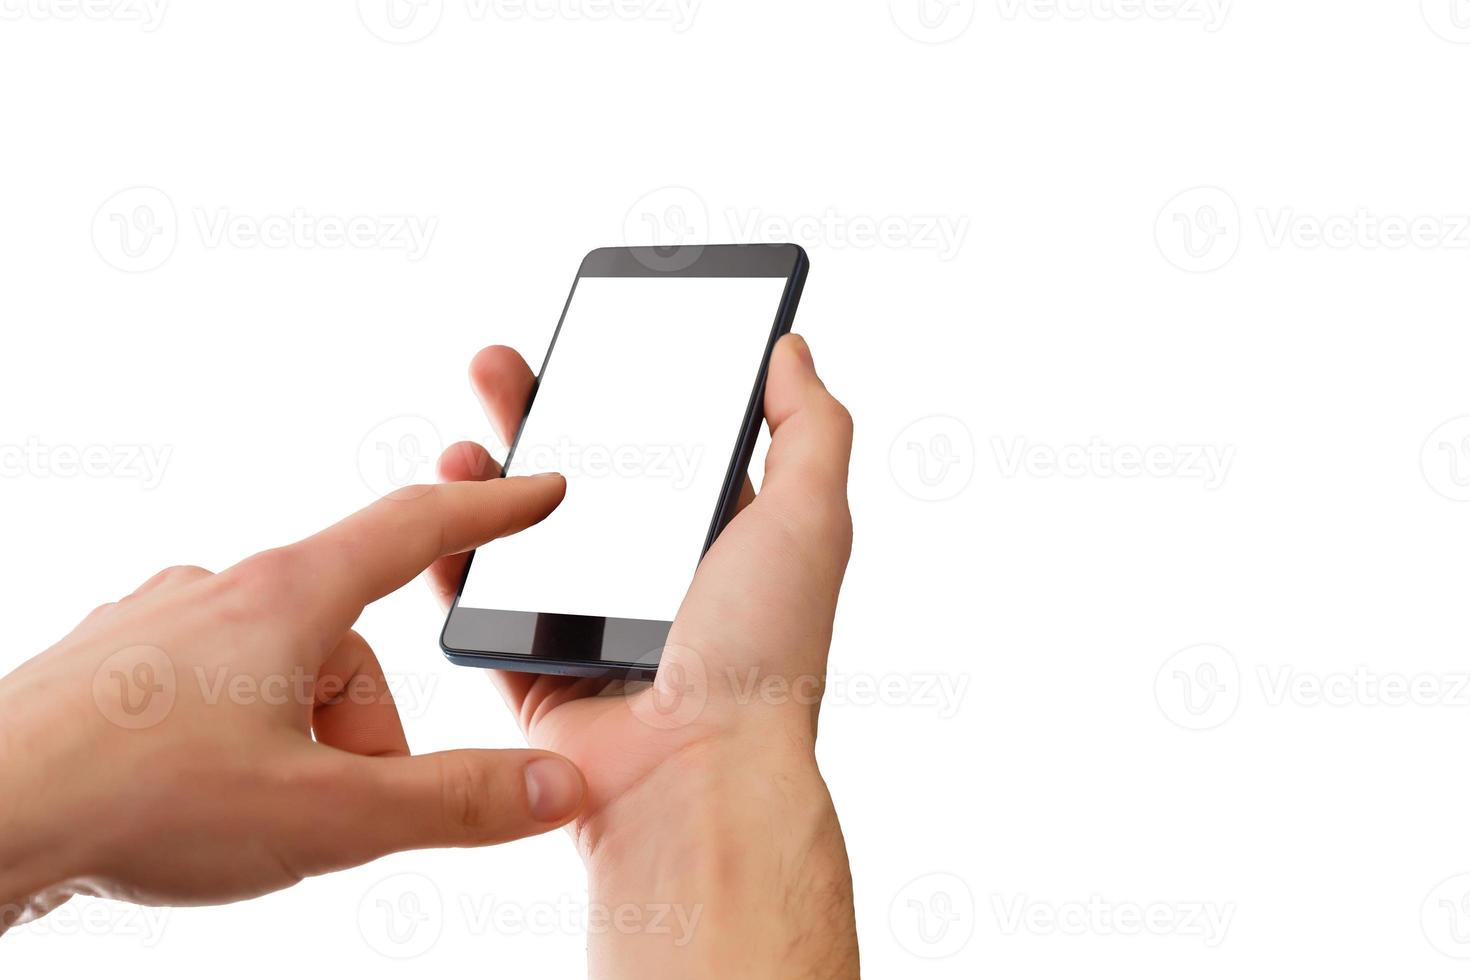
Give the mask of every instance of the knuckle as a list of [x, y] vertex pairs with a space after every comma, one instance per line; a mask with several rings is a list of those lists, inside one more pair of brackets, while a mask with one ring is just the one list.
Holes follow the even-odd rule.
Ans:
[[841, 557], [844, 564], [851, 558], [854, 539], [854, 526], [849, 512], [840, 535]]
[[174, 585], [186, 584], [206, 578], [212, 577], [213, 573], [201, 567], [192, 565], [177, 565], [164, 569], [159, 576], [160, 583]]
[[402, 499], [407, 502], [393, 517], [396, 527], [407, 539], [433, 541], [436, 535], [442, 540], [445, 514], [452, 505], [459, 487], [455, 484], [432, 484], [406, 488]]
[[212, 573], [200, 567], [191, 565], [176, 565], [165, 568], [149, 577], [121, 601], [128, 603], [159, 593], [167, 593], [201, 579], [210, 577]]
[[430, 497], [439, 491], [441, 484], [425, 484], [421, 483], [403, 486], [392, 491], [379, 499], [378, 506], [385, 506], [410, 501], [419, 501], [423, 498]]
[[118, 607], [118, 602], [108, 602], [97, 606], [88, 613], [81, 622], [88, 623], [95, 622], [106, 616]]
[[296, 556], [289, 548], [274, 548], [254, 554], [239, 566], [240, 577], [257, 584], [264, 582], [275, 581], [290, 575], [297, 563]]
[[770, 512], [776, 520], [776, 526], [792, 552], [807, 555], [838, 555], [845, 560], [850, 555], [853, 531], [851, 514], [846, 498], [832, 498], [814, 493], [787, 496]]
[[850, 441], [853, 435], [854, 421], [850, 411], [840, 402], [833, 398], [831, 402], [831, 411], [833, 427], [840, 436]]
[[246, 559], [224, 576], [216, 576], [227, 590], [254, 598], [271, 600], [295, 593], [295, 581], [300, 577], [301, 562], [297, 553], [289, 547], [280, 547], [261, 552]]
[[809, 407], [816, 424], [832, 437], [851, 436], [853, 425], [853, 418], [847, 407], [828, 391], [822, 390], [814, 394]]
[[488, 769], [465, 758], [451, 755], [441, 758], [442, 812], [446, 828], [453, 838], [476, 840], [484, 838], [493, 823], [495, 791], [495, 779]]

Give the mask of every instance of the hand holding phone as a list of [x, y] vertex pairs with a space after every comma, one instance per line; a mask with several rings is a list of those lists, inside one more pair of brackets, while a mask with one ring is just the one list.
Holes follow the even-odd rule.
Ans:
[[[816, 725], [837, 598], [852, 542], [846, 487], [852, 420], [818, 377], [806, 341], [789, 335], [774, 346], [762, 406], [773, 434], [760, 491], [732, 520], [704, 557], [670, 629], [663, 661], [653, 684], [493, 670], [489, 672], [532, 743], [575, 760], [588, 779], [588, 808], [572, 825], [591, 877], [592, 900], [604, 910], [656, 901], [702, 915], [689, 943], [675, 946], [669, 934], [605, 932], [589, 937], [589, 955], [608, 976], [724, 975], [737, 963], [746, 975], [837, 974], [857, 957], [849, 875], [840, 827], [815, 759]], [[512, 440], [535, 382], [530, 366], [507, 347], [491, 347], [477, 355], [470, 370], [475, 387], [502, 439]], [[460, 443], [446, 451], [439, 468], [445, 480], [484, 480], [501, 469], [480, 446]], [[447, 603], [463, 579], [466, 556], [453, 556], [431, 568], [431, 585]]]
[[701, 246], [689, 260], [670, 265], [654, 249], [598, 249], [584, 259], [547, 354], [510, 435], [506, 475], [556, 471], [568, 479], [568, 498], [547, 523], [472, 556], [444, 626], [440, 642], [448, 658], [459, 664], [563, 675], [651, 677], [668, 640], [670, 625], [702, 556], [734, 514], [758, 429], [767, 361], [778, 338], [790, 329], [807, 271], [806, 253], [794, 245]]

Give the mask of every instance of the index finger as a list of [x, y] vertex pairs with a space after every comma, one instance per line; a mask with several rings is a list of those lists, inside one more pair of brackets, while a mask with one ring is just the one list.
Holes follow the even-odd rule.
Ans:
[[278, 552], [288, 571], [285, 601], [300, 600], [299, 614], [321, 629], [324, 649], [330, 649], [359, 616], [364, 606], [408, 583], [438, 558], [463, 552], [534, 525], [551, 513], [565, 496], [566, 480], [556, 474], [416, 487], [390, 495], [330, 527]]

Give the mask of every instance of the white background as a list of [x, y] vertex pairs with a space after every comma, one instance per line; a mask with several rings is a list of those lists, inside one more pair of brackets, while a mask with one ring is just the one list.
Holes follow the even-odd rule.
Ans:
[[[1459, 975], [1470, 949], [1448, 915], [1470, 890], [1465, 762], [1467, 643], [1467, 422], [1470, 411], [1464, 104], [1470, 48], [1448, 1], [1269, 3], [1218, 4], [1089, 0], [961, 0], [922, 22], [915, 0], [813, 3], [707, 0], [682, 24], [649, 0], [635, 17], [530, 16], [443, 0], [394, 33], [378, 3], [170, 3], [160, 24], [71, 16], [38, 0], [3, 0], [0, 27], [0, 309], [4, 667], [45, 648], [90, 609], [173, 562], [224, 567], [252, 550], [299, 537], [367, 501], [385, 478], [357, 450], [385, 433], [402, 441], [405, 467], [440, 441], [489, 435], [463, 379], [469, 356], [492, 341], [544, 350], [578, 260], [589, 247], [685, 234], [715, 240], [794, 237], [815, 266], [798, 319], [824, 376], [857, 416], [851, 490], [858, 538], [837, 627], [820, 753], [852, 851], [864, 960], [872, 977]], [[450, 973], [574, 976], [583, 969], [580, 931], [564, 924], [545, 936], [486, 926], [475, 913], [493, 901], [530, 914], [581, 894], [582, 870], [566, 840], [556, 835], [489, 851], [406, 854], [239, 907], [172, 912], [156, 942], [122, 906], [65, 915], [0, 943], [7, 974], [246, 977], [340, 969], [366, 977]], [[482, 677], [444, 664], [434, 646], [440, 618], [425, 589], [411, 588], [368, 611], [363, 627], [392, 675], [432, 696], [404, 694], [415, 748], [517, 744], [517, 731]], [[162, 481], [151, 487], [121, 461], [69, 478], [13, 447], [169, 450]], [[356, 245], [330, 248], [299, 230], [258, 244], [249, 233], [299, 209], [306, 220], [363, 218]], [[398, 946], [358, 912], [409, 896], [430, 912], [418, 939]], [[130, 259], [112, 222], [143, 205], [161, 232]], [[1358, 212], [1382, 222], [1428, 217], [1415, 243], [1389, 248]], [[1152, 475], [1122, 477], [1102, 454], [1153, 448]], [[1161, 934], [1119, 934], [1096, 909], [1151, 916]], [[394, 215], [434, 227], [425, 249], [390, 234]], [[1206, 449], [1231, 462], [1220, 483], [1190, 462]], [[1196, 907], [1230, 920], [1223, 938], [1193, 921]], [[1382, 693], [1423, 674], [1414, 702]]]

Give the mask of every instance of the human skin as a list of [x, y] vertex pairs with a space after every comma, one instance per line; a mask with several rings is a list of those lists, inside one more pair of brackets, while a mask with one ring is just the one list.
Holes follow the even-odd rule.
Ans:
[[[818, 378], [805, 340], [793, 335], [780, 341], [772, 357], [764, 407], [772, 438], [759, 495], [746, 488], [740, 511], [705, 556], [675, 620], [653, 688], [631, 690], [605, 681], [489, 671], [532, 745], [562, 754], [577, 763], [588, 779], [588, 802], [570, 826], [588, 869], [593, 907], [610, 918], [623, 911], [628, 929], [612, 924], [589, 936], [589, 968], [594, 977], [780, 976], [787, 977], [856, 977], [858, 960], [850, 872], [837, 817], [815, 759], [818, 711], [836, 604], [853, 537], [846, 488], [852, 429], [851, 417]], [[471, 379], [501, 440], [511, 443], [535, 378], [523, 359], [511, 349], [492, 346], [472, 361]], [[478, 444], [458, 444], [441, 458], [440, 475], [449, 481], [484, 479], [501, 469]], [[463, 555], [436, 562], [428, 578], [442, 601], [452, 600], [463, 573]], [[670, 906], [694, 929], [638, 927]]]
[[[542, 520], [561, 501], [566, 484], [558, 475], [491, 480], [500, 467], [476, 444], [458, 444], [440, 462], [445, 485], [408, 488], [302, 542], [260, 553], [219, 574], [187, 566], [162, 571], [125, 599], [95, 609], [71, 634], [0, 681], [0, 930], [46, 913], [77, 893], [162, 905], [214, 904], [248, 898], [403, 849], [499, 843], [569, 824], [588, 869], [593, 910], [588, 967], [593, 977], [856, 976], [857, 954], [850, 873], [835, 810], [815, 762], [817, 713], [837, 596], [852, 540], [845, 487], [852, 421], [817, 377], [805, 341], [789, 336], [773, 354], [764, 408], [773, 437], [763, 482], [705, 557], [675, 621], [654, 685], [491, 672], [534, 749], [513, 751], [466, 750], [411, 757], [381, 669], [367, 641], [351, 630], [363, 607], [424, 571], [441, 599], [453, 598], [468, 550]], [[507, 348], [489, 348], [474, 359], [471, 375], [495, 427], [510, 442], [534, 380], [524, 361]]]
[[365, 604], [408, 583], [434, 560], [531, 525], [561, 501], [566, 482], [553, 475], [483, 484], [409, 488], [302, 542], [260, 553], [219, 574], [185, 566], [164, 570], [122, 600], [97, 608], [65, 638], [0, 681], [0, 930], [45, 913], [78, 893], [156, 905], [215, 904], [258, 896], [313, 875], [350, 867], [402, 849], [498, 843], [560, 827], [585, 804], [585, 784], [575, 766], [545, 751], [458, 751], [411, 757], [379, 663], [365, 640], [351, 629]]

